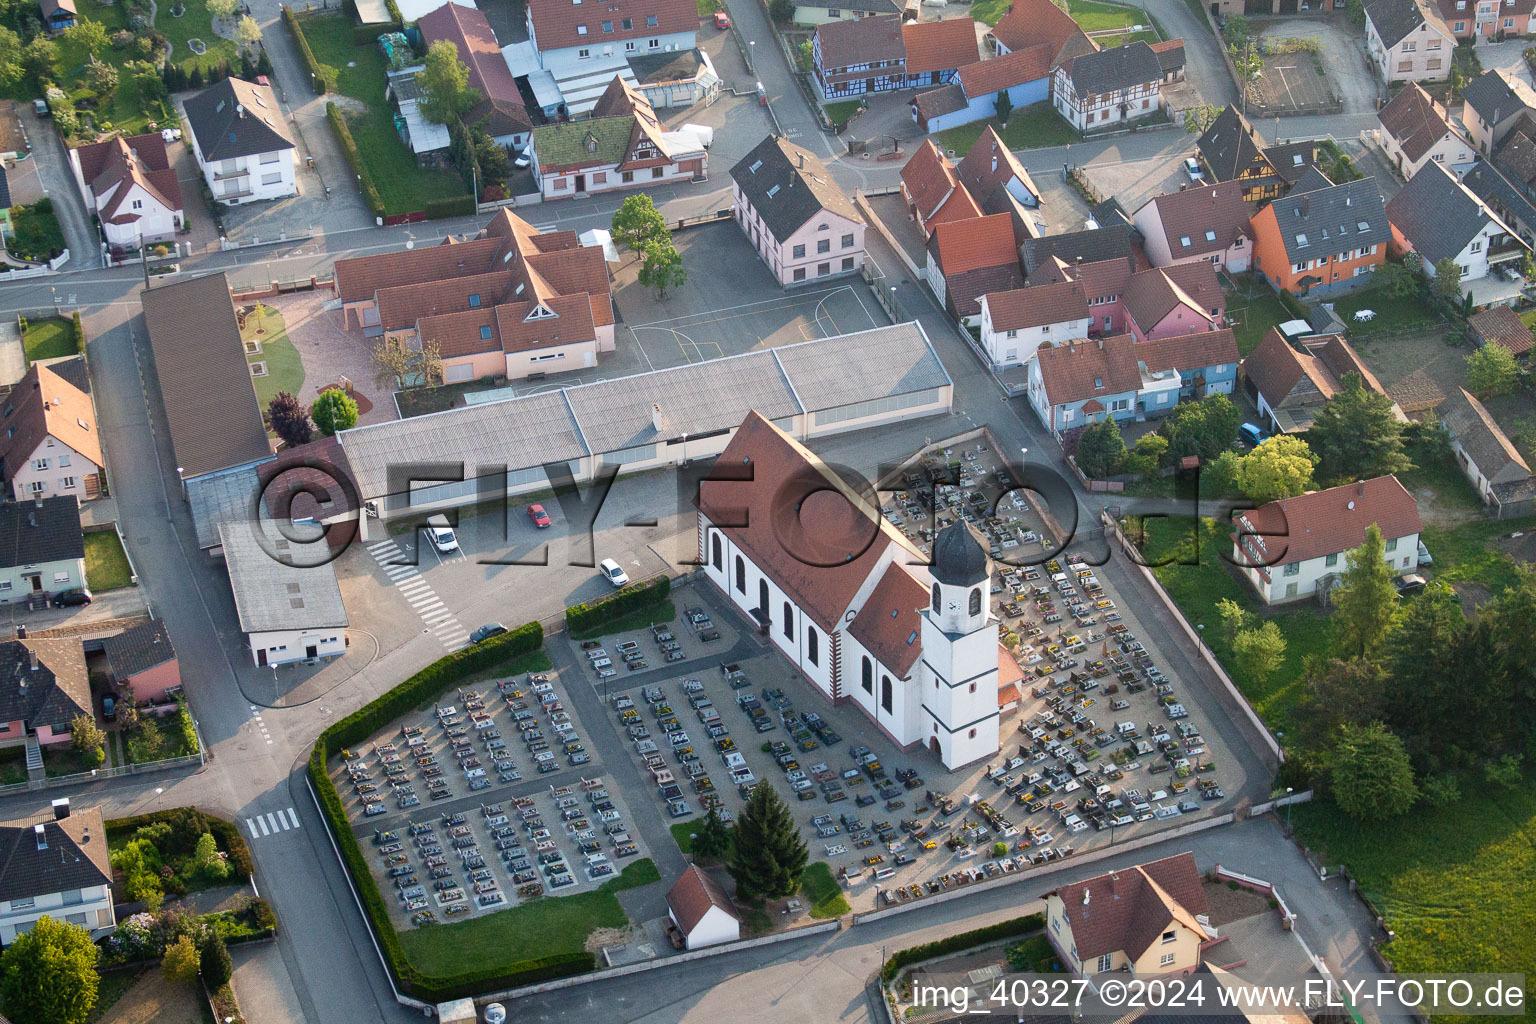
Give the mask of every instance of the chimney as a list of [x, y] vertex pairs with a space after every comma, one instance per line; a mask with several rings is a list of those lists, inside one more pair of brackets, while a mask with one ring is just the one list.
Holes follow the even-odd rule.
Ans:
[[48, 849], [45, 833], [45, 824], [36, 824], [34, 827], [34, 833], [36, 844], [36, 848], [40, 851], [44, 851]]
[[35, 500], [35, 507], [39, 509], [43, 507], [44, 502], [42, 497], [38, 496]]
[[652, 403], [651, 409], [653, 428], [659, 432], [663, 429], [663, 413], [662, 408], [659, 403]]
[[28, 648], [30, 670], [33, 672], [37, 672], [39, 665], [38, 658], [35, 649]]
[[797, 153], [798, 164], [799, 168], [803, 170], [805, 165], [804, 164], [804, 153]]
[[1364, 480], [1357, 481], [1357, 495], [1363, 498], [1364, 492], [1364, 482]]
[[28, 512], [28, 525], [34, 528], [38, 526], [35, 512]]
[[27, 635], [27, 630], [26, 625], [18, 624], [15, 629], [15, 634], [17, 639], [26, 639]]
[[54, 800], [51, 803], [55, 820], [64, 820], [70, 816], [70, 801], [67, 797]]

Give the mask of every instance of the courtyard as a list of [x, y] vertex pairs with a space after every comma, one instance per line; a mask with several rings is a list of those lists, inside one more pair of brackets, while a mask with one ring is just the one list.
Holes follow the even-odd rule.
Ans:
[[[241, 333], [247, 349], [247, 359], [253, 366], [253, 380], [263, 408], [278, 389], [291, 391], [307, 408], [324, 389], [339, 386], [346, 380], [358, 405], [360, 426], [397, 419], [392, 393], [376, 385], [370, 352], [372, 343], [357, 330], [343, 330], [341, 312], [324, 310], [325, 291], [300, 291], [241, 306], [246, 313]], [[257, 374], [257, 363], [265, 372]]]

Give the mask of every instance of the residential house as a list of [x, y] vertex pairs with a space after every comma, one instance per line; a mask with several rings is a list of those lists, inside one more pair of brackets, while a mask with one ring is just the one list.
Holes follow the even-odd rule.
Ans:
[[170, 165], [162, 136], [157, 132], [126, 138], [120, 137], [67, 150], [72, 171], [88, 212], [96, 214], [106, 243], [115, 250], [132, 250], [147, 244], [173, 241], [185, 223], [181, 191], [175, 171]]
[[659, 122], [649, 101], [619, 76], [614, 77], [588, 119], [540, 125], [533, 130], [531, 170], [545, 200], [628, 189], [655, 187], [683, 180], [701, 181], [706, 177], [707, 153], [697, 135], [690, 132], [669, 131]]
[[1437, 5], [1442, 17], [1458, 39], [1470, 42], [1495, 40], [1508, 36], [1525, 36], [1530, 30], [1530, 17], [1536, 6], [1536, 0], [1437, 0]]
[[981, 343], [993, 366], [1006, 367], [1028, 364], [1042, 344], [1060, 345], [1088, 337], [1090, 320], [1088, 304], [1082, 285], [1074, 280], [991, 293], [981, 297]]
[[912, 117], [923, 132], [933, 133], [996, 116], [1000, 94], [1007, 93], [1012, 109], [1020, 109], [1047, 99], [1049, 94], [1051, 46], [1044, 43], [988, 60], [972, 63], [960, 68], [954, 77], [958, 80], [918, 94], [911, 101]]
[[1503, 142], [1507, 134], [1528, 114], [1536, 115], [1536, 91], [1519, 78], [1499, 68], [1483, 72], [1461, 90], [1463, 103], [1462, 122], [1478, 151], [1487, 157]]
[[295, 145], [271, 87], [231, 77], [185, 100], [183, 107], [189, 129], [187, 139], [215, 200], [226, 205], [236, 205], [297, 195]]
[[1053, 81], [1054, 104], [1058, 112], [1079, 131], [1088, 131], [1155, 115], [1161, 108], [1160, 85], [1163, 75], [1157, 56], [1145, 42], [1136, 42], [1071, 58], [1056, 69]]
[[15, 501], [41, 497], [67, 496], [83, 501], [99, 497], [104, 458], [92, 397], [45, 363], [34, 363], [20, 382], [4, 395], [0, 410], [0, 471]]
[[682, 937], [685, 950], [693, 950], [741, 939], [741, 918], [720, 884], [695, 864], [689, 864], [683, 874], [667, 893], [669, 918]]
[[1184, 80], [1186, 62], [1185, 45], [1182, 36], [1149, 44], [1158, 59], [1163, 74], [1162, 83], [1171, 84]]
[[1385, 260], [1392, 233], [1376, 181], [1369, 177], [1333, 186], [1315, 167], [1289, 193], [1258, 212], [1251, 221], [1254, 243], [1253, 269], [1266, 278], [1274, 288], [1300, 295], [1312, 293], [1338, 294], [1370, 282], [1370, 276]]
[[961, 184], [956, 165], [940, 151], [931, 139], [924, 139], [902, 169], [900, 188], [909, 212], [926, 240], [938, 224], [958, 220], [970, 220], [983, 215], [979, 205], [968, 189]]
[[72, 496], [57, 496], [0, 505], [0, 604], [46, 598], [64, 591], [86, 587], [83, 535], [78, 500]]
[[1315, 162], [1316, 146], [1309, 142], [1267, 146], [1249, 121], [1236, 107], [1227, 106], [1196, 142], [1197, 155], [1210, 183], [1239, 182], [1242, 188], [1242, 199], [1251, 202], [1260, 202], [1283, 195]]
[[769, 135], [732, 168], [733, 216], [782, 287], [858, 272], [865, 265], [865, 219], [815, 155], [779, 136]]
[[1493, 266], [1518, 264], [1530, 249], [1492, 209], [1443, 167], [1437, 164], [1423, 168], [1385, 207], [1391, 224], [1393, 245], [1396, 250], [1418, 252], [1425, 275], [1436, 278], [1438, 262], [1448, 258], [1460, 266], [1462, 286], [1487, 276]]
[[1244, 359], [1241, 367], [1250, 397], [1255, 401], [1260, 416], [1271, 424], [1273, 431], [1281, 433], [1300, 433], [1309, 429], [1318, 412], [1336, 395], [1344, 389], [1346, 378], [1354, 374], [1368, 391], [1387, 394], [1380, 382], [1342, 335], [1317, 335], [1292, 343], [1277, 329], [1272, 329], [1254, 350]]
[[1135, 212], [1133, 221], [1143, 241], [1146, 254], [1153, 266], [1162, 267], [1191, 263], [1208, 263], [1218, 271], [1241, 273], [1249, 269], [1252, 251], [1251, 209], [1245, 201], [1243, 182], [1230, 180], [1211, 185], [1199, 185], [1153, 198]]
[[1051, 46], [1051, 68], [1053, 72], [1064, 62], [1074, 57], [1094, 52], [1099, 49], [1069, 14], [1049, 0], [1014, 0], [1007, 12], [986, 35], [987, 44], [996, 54], [1001, 55], [1043, 44]]
[[901, 8], [892, 0], [794, 0], [794, 25], [801, 27], [813, 27], [839, 20], [855, 20], [878, 15], [901, 15]]
[[1042, 895], [1046, 905], [1047, 937], [1071, 972], [1087, 976], [1122, 970], [1138, 975], [1189, 973], [1201, 965], [1203, 945], [1214, 937], [1199, 920], [1208, 910], [1203, 881], [1192, 854], [1187, 852], [1068, 884]]
[[1121, 259], [1069, 265], [1057, 258], [1031, 274], [1032, 286], [1066, 280], [1080, 282], [1088, 302], [1090, 315], [1089, 336], [1126, 333], [1138, 341], [1216, 329], [1224, 318], [1226, 301], [1211, 263], [1201, 262], [1137, 271], [1133, 260]]
[[815, 83], [824, 100], [911, 88], [924, 88], [951, 81], [958, 69], [980, 61], [973, 21], [967, 17], [931, 22], [903, 24], [900, 17], [879, 15], [852, 21], [834, 21], [819, 26], [813, 38], [812, 54]]
[[1524, 516], [1536, 511], [1536, 480], [1527, 461], [1480, 401], [1463, 388], [1457, 387], [1436, 410], [1441, 424], [1449, 435], [1452, 450], [1463, 473], [1496, 519]]
[[1114, 260], [1124, 260], [1130, 264], [1129, 272], [1149, 265], [1133, 225], [1122, 221], [1060, 234], [1046, 235], [1028, 240], [1023, 244], [1022, 254], [1027, 275], [1032, 279], [1043, 267], [1058, 261], [1067, 265], [1084, 265]]
[[[1536, 188], [1530, 183], [1513, 179], [1506, 170], [1479, 157], [1461, 176], [1462, 184], [1491, 209], [1529, 245], [1536, 245]], [[1536, 142], [1529, 151], [1536, 156]]]
[[110, 673], [111, 685], [120, 692], [130, 694], [135, 701], [142, 703], [162, 703], [174, 691], [179, 691], [182, 684], [179, 668], [179, 661], [165, 622], [159, 619], [151, 619], [105, 638], [102, 642]]
[[302, 543], [287, 540], [267, 523], [233, 522], [219, 527], [220, 541], [230, 580], [239, 626], [245, 636], [254, 666], [263, 667], [338, 657], [346, 652], [348, 621], [329, 547], [324, 542]]
[[1014, 154], [1008, 148], [992, 126], [986, 125], [956, 169], [961, 185], [980, 205], [982, 214], [1008, 213], [1013, 224], [1016, 244], [1022, 245], [1027, 239], [1039, 237], [1043, 232], [1040, 214], [1040, 190]]
[[950, 221], [937, 225], [928, 241], [924, 277], [948, 313], [966, 327], [980, 324], [980, 298], [987, 293], [1023, 287], [1024, 280], [1010, 220], [1006, 215], [997, 214], [964, 221]]
[[440, 345], [445, 382], [461, 382], [486, 377], [524, 378], [533, 373], [572, 370], [594, 365], [600, 353], [613, 351], [615, 317], [606, 262], [601, 246], [583, 246], [574, 231], [539, 232], [509, 210], [502, 210], [474, 238], [467, 241], [340, 260], [336, 263], [334, 287], [347, 325], [356, 324], [366, 337], [395, 336], [411, 348], [430, 340]]
[[478, 125], [500, 145], [522, 148], [527, 142], [533, 125], [508, 63], [503, 58], [495, 35], [482, 11], [454, 2], [445, 2], [416, 21], [423, 51], [438, 41], [452, 42], [468, 72], [468, 86], [479, 94], [480, 100], [464, 117], [465, 124]]
[[1385, 542], [1384, 560], [1397, 574], [1410, 573], [1418, 566], [1417, 546], [1422, 527], [1415, 499], [1395, 476], [1387, 475], [1275, 501], [1237, 514], [1232, 563], [1253, 587], [1264, 604], [1277, 604], [1326, 594], [1343, 581], [1347, 554], [1362, 545], [1368, 526], [1377, 525]]
[[[975, 23], [970, 17], [955, 17], [931, 22], [905, 22], [902, 26], [902, 37], [905, 56], [906, 88], [922, 89], [954, 80], [961, 69], [977, 64], [980, 60]], [[976, 89], [982, 88], [990, 82], [985, 77], [977, 80]]]
[[1229, 329], [1138, 342], [1127, 333], [1037, 349], [1028, 367], [1026, 394], [1040, 421], [1057, 437], [1066, 431], [1108, 418], [1122, 421], [1160, 416], [1172, 411], [1180, 401], [1200, 398], [1213, 393], [1231, 394], [1235, 382], [1238, 360], [1235, 339]]
[[1367, 54], [1378, 76], [1389, 86], [1399, 82], [1416, 81], [1439, 81], [1447, 78], [1457, 40], [1431, 0], [1365, 0]]
[[1412, 178], [1428, 161], [1452, 168], [1471, 163], [1477, 155], [1471, 142], [1452, 121], [1446, 109], [1415, 82], [1409, 82], [1377, 115], [1382, 129], [1378, 137], [1384, 154], [1397, 172], [1405, 179]]
[[51, 35], [56, 35], [75, 25], [78, 13], [75, 0], [40, 0], [39, 6], [44, 29]]
[[1533, 344], [1533, 330], [1508, 305], [1496, 304], [1471, 315], [1467, 322], [1469, 330], [1479, 345], [1497, 344], [1505, 349], [1519, 361], [1528, 360]]
[[0, 945], [8, 946], [20, 935], [26, 933], [41, 916], [83, 927], [98, 939], [116, 926], [108, 841], [102, 813], [98, 807], [72, 809], [68, 797], [53, 801], [51, 811], [25, 818], [0, 823]]
[[0, 641], [0, 746], [59, 747], [72, 742], [73, 720], [80, 716], [93, 717], [93, 706], [83, 647], [79, 637], [58, 639], [13, 639]]

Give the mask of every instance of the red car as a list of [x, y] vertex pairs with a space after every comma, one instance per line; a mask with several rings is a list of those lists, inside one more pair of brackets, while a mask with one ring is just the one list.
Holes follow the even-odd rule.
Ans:
[[534, 525], [539, 529], [548, 528], [551, 524], [551, 520], [542, 505], [535, 503], [527, 506], [526, 510], [527, 514]]
[[729, 14], [722, 12], [718, 12], [714, 14], [714, 25], [719, 30], [724, 31], [730, 29], [730, 23]]

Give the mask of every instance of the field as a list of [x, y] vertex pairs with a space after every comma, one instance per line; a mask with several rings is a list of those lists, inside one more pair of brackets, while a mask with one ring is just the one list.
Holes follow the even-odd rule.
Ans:
[[353, 46], [351, 20], [339, 15], [302, 18], [299, 23], [317, 61], [335, 70], [336, 90], [355, 102], [341, 102], [350, 130], [387, 211], [392, 214], [423, 210], [427, 201], [459, 195], [467, 192], [456, 171], [419, 169], [411, 152], [394, 128], [392, 109], [385, 99], [386, 60], [377, 46]]
[[131, 582], [131, 570], [124, 550], [115, 530], [107, 529], [84, 534], [87, 587], [96, 593], [129, 586]]
[[72, 323], [61, 318], [50, 318], [28, 321], [23, 343], [28, 362], [70, 356], [76, 354]]
[[1015, 150], [1059, 146], [1079, 140], [1079, 133], [1053, 109], [1047, 100], [1011, 113], [1005, 131], [995, 117], [984, 121], [977, 121], [942, 132], [939, 136], [941, 148], [960, 154], [967, 153], [985, 127], [989, 124], [1002, 135], [1009, 148]]
[[409, 929], [398, 936], [410, 963], [427, 975], [456, 975], [472, 963], [477, 970], [504, 970], [526, 959], [585, 950], [586, 937], [597, 928], [624, 929], [629, 922], [615, 892], [660, 880], [653, 862], [646, 858], [626, 867], [618, 878], [608, 881], [598, 890], [565, 897], [548, 897], [462, 922]]

